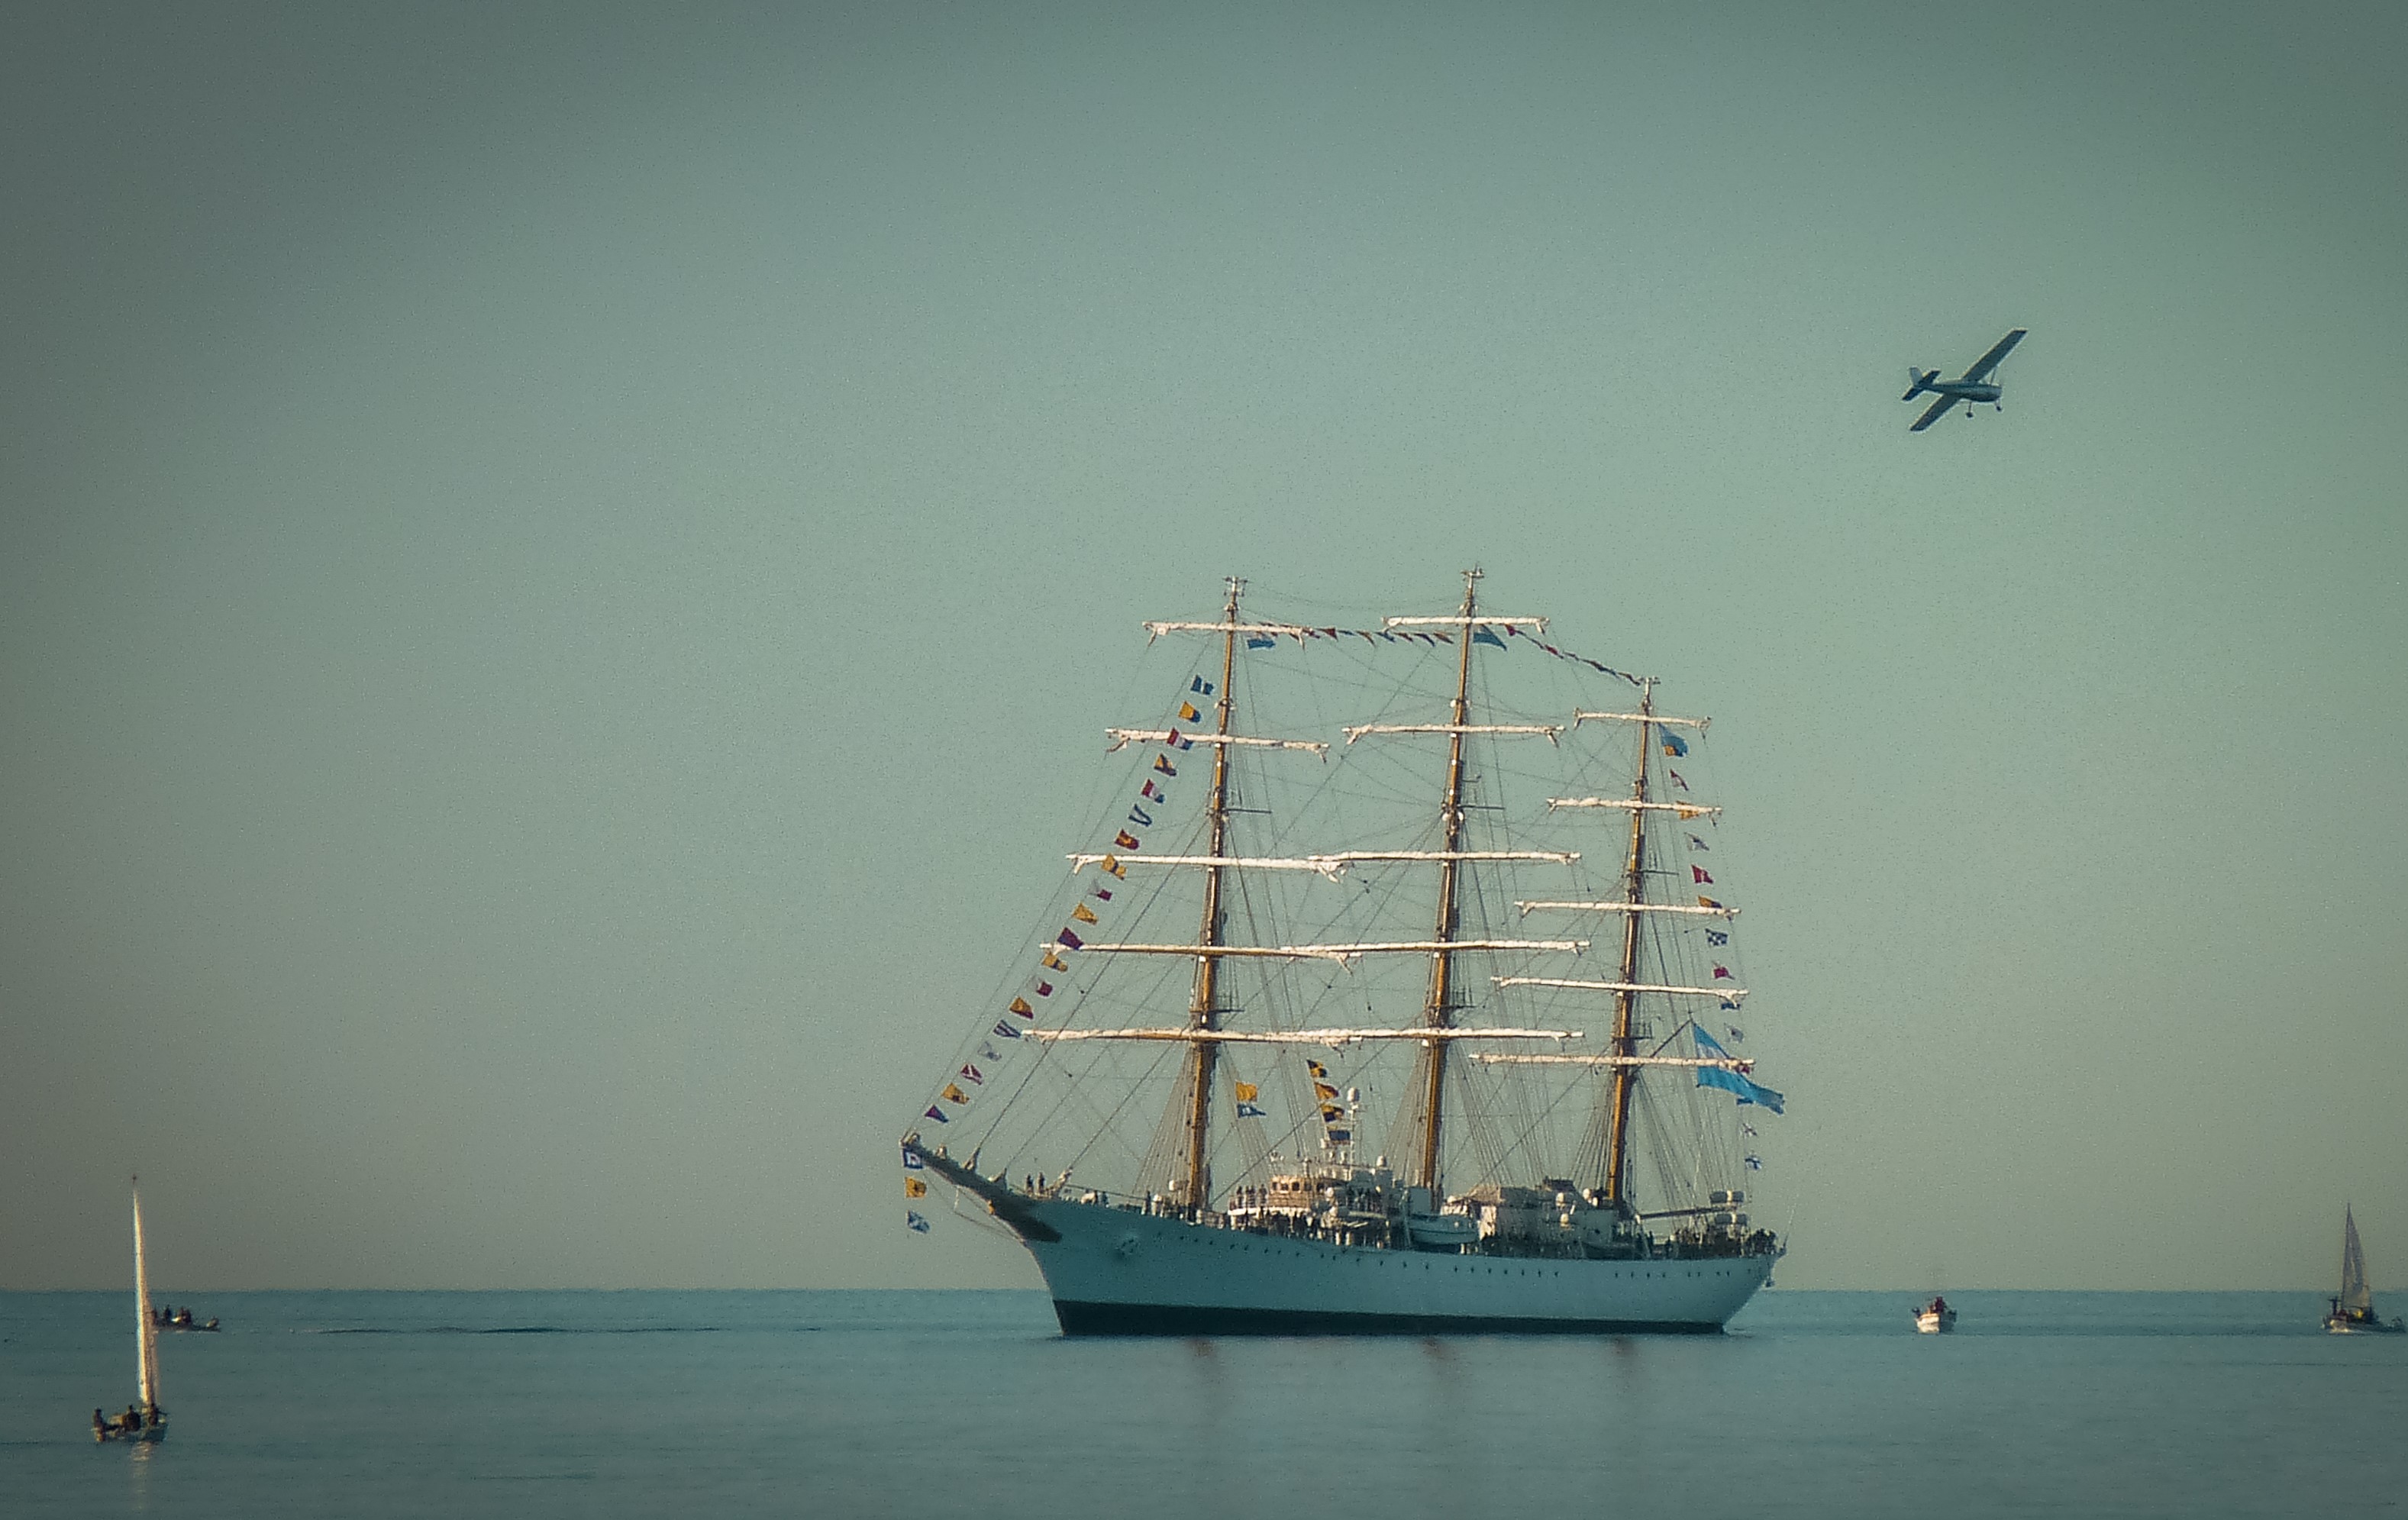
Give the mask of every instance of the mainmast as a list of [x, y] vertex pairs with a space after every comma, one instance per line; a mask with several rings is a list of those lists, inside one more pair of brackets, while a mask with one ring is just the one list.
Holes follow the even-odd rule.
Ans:
[[[1183, 1176], [1187, 1207], [1201, 1211], [1211, 1201], [1208, 1149], [1211, 1091], [1217, 1060], [1218, 1041], [1199, 1038], [1191, 1041], [1186, 1069], [1189, 1078], [1184, 1129]], [[1234, 706], [1233, 677], [1241, 580], [1232, 577], [1227, 580], [1223, 632], [1224, 647], [1217, 702], [1215, 734], [1225, 737], [1230, 733]], [[1226, 860], [1229, 743], [1213, 745], [1212, 776], [1207, 804], [1210, 860]], [[1205, 1034], [1217, 1029], [1221, 1011], [1217, 971], [1222, 956], [1199, 954], [1187, 1022], [1191, 1030]], [[1224, 865], [1206, 866], [1202, 914], [1197, 941], [1200, 948], [1222, 944], [1223, 912], [1221, 906]]]
[[[1441, 821], [1444, 858], [1441, 862], [1433, 941], [1442, 945], [1453, 941], [1457, 925], [1456, 895], [1463, 821], [1462, 788], [1465, 729], [1469, 723], [1468, 690], [1477, 583], [1483, 573], [1475, 567], [1465, 572], [1466, 588], [1458, 631], [1458, 681], [1452, 707], [1448, 768]], [[1418, 1064], [1422, 1079], [1421, 1129], [1412, 1183], [1437, 1193], [1441, 1185], [1440, 1161], [1444, 1069], [1450, 1040], [1426, 1040]], [[1433, 953], [1430, 986], [1425, 1011], [1425, 1025], [1435, 1030], [1452, 1025], [1452, 950], [1440, 949]]]
[[[1616, 993], [1614, 1026], [1610, 1054], [1627, 1059], [1637, 1054], [1633, 1028], [1641, 913], [1634, 910], [1642, 903], [1645, 876], [1645, 826], [1650, 745], [1653, 736], [1652, 680], [1643, 684], [1637, 726], [1638, 743], [1624, 899], [1634, 911], [1626, 912], [1619, 981], [1624, 987]], [[1609, 1156], [1605, 1189], [1610, 1205], [1625, 1203], [1626, 1139], [1633, 1084], [1639, 1074], [1636, 1065], [1616, 1065], [1612, 1073]]]

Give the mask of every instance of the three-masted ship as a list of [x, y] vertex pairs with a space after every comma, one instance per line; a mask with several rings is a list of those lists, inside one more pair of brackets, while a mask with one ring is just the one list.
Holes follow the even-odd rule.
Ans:
[[1142, 1333], [1717, 1330], [1769, 1279], [1783, 1244], [1745, 1212], [1755, 1116], [1783, 1104], [1737, 1054], [1745, 997], [1732, 907], [1714, 880], [1720, 809], [1695, 791], [1707, 720], [1658, 712], [1654, 682], [1547, 642], [1546, 620], [1485, 612], [1470, 570], [1458, 610], [1347, 628], [1255, 616], [1232, 579], [1217, 620], [1147, 624], [1155, 645], [1190, 640], [1151, 726], [1110, 729], [1125, 788], [941, 1086], [901, 1141], [910, 1225], [926, 1231], [932, 1190], [951, 1190], [958, 1212], [1009, 1229], [1036, 1258], [1066, 1333]]

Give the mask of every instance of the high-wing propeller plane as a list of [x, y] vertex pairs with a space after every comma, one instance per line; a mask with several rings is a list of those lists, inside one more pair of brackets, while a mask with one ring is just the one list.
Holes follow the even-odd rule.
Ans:
[[1969, 415], [1975, 402], [1999, 405], [2003, 386], [1990, 380], [1992, 372], [2026, 335], [2024, 328], [2011, 331], [1955, 381], [1940, 380], [1938, 369], [1926, 371], [1910, 366], [1911, 387], [1901, 399], [1911, 401], [1925, 394], [1936, 394], [1938, 398], [1911, 426], [1910, 432], [1922, 432], [1961, 402], [1966, 405]]

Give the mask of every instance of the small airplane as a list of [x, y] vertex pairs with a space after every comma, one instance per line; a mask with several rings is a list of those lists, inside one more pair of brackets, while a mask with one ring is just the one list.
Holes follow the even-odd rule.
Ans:
[[1911, 387], [1901, 399], [1909, 401], [1928, 393], [1940, 397], [1911, 425], [1910, 432], [1923, 432], [1960, 402], [1966, 405], [1969, 416], [1974, 403], [1988, 403], [1999, 407], [2003, 386], [1989, 380], [1990, 374], [2026, 335], [2026, 329], [2012, 330], [1956, 380], [1940, 381], [1938, 369], [1924, 371], [1910, 366]]

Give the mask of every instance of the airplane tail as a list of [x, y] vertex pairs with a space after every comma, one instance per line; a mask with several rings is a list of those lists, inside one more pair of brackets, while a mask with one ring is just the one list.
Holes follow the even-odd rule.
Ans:
[[1910, 388], [1901, 398], [1902, 401], [1911, 401], [1926, 392], [1940, 373], [1936, 369], [1928, 371], [1910, 366]]

